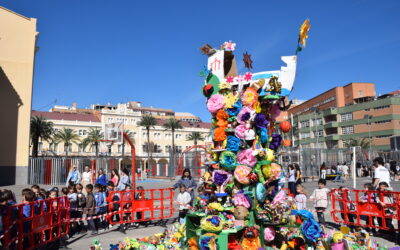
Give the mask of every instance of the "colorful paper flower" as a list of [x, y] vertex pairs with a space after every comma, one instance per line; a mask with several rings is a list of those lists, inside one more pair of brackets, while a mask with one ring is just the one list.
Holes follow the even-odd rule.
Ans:
[[231, 87], [231, 85], [229, 83], [225, 82], [221, 82], [218, 86], [220, 90], [226, 89], [230, 89]]
[[249, 81], [252, 79], [252, 74], [249, 72], [247, 72], [244, 76], [244, 80]]
[[240, 165], [235, 168], [234, 175], [235, 178], [239, 183], [244, 184], [246, 185], [250, 183], [250, 181], [248, 176], [251, 172], [253, 170], [249, 167], [245, 165]]
[[246, 89], [246, 90], [243, 94], [242, 99], [241, 97], [243, 105], [252, 107], [254, 103], [258, 100], [258, 95], [257, 91], [250, 87]]
[[243, 124], [247, 122], [250, 118], [254, 111], [254, 110], [249, 107], [245, 106], [240, 110], [240, 111], [238, 115], [237, 114], [238, 119], [237, 119], [239, 123]]
[[217, 120], [226, 120], [230, 117], [229, 116], [226, 111], [222, 110], [219, 110], [216, 115]]
[[229, 170], [234, 170], [236, 166], [236, 154], [232, 152], [228, 151], [223, 151], [225, 152], [222, 152], [219, 158], [220, 165], [225, 168]]
[[229, 83], [233, 83], [234, 79], [234, 77], [233, 76], [229, 76], [226, 78], [226, 82]]
[[213, 181], [215, 185], [220, 186], [225, 186], [229, 181], [232, 175], [227, 172], [222, 170], [214, 170], [213, 173]]
[[281, 135], [277, 134], [272, 134], [272, 138], [269, 145], [269, 148], [275, 151], [277, 150], [281, 143], [282, 139]]
[[311, 26], [309, 22], [309, 19], [308, 19], [304, 21], [304, 22], [300, 28], [299, 37], [299, 42], [304, 48], [306, 45], [306, 40], [308, 37], [308, 31], [309, 31]]
[[224, 108], [225, 102], [225, 98], [224, 96], [219, 94], [214, 94], [216, 95], [212, 95], [207, 102], [207, 106], [208, 110], [212, 113], [216, 113], [219, 110]]
[[247, 129], [245, 125], [243, 124], [238, 125], [235, 129], [235, 136], [240, 139], [245, 139], [245, 132]]
[[234, 116], [238, 115], [238, 114], [242, 108], [242, 104], [240, 99], [236, 99], [238, 100], [230, 107], [226, 109], [226, 111], [231, 117]]
[[225, 127], [219, 127], [214, 130], [214, 141], [224, 141], [227, 137], [225, 130]]
[[254, 122], [256, 127], [259, 128], [267, 128], [267, 127], [269, 123], [265, 114], [259, 113], [255, 116]]
[[237, 155], [237, 162], [240, 164], [249, 165], [247, 166], [253, 167], [256, 163], [257, 161], [255, 157], [252, 153], [252, 149], [244, 149], [246, 150], [239, 151], [239, 153]]
[[241, 144], [241, 143], [240, 139], [234, 136], [231, 136], [231, 135], [227, 137], [227, 142], [226, 149], [229, 151], [235, 152], [238, 151]]
[[316, 242], [319, 237], [321, 236], [322, 232], [321, 228], [317, 222], [314, 219], [310, 218], [302, 222], [301, 231], [303, 235], [307, 240], [312, 242]]
[[234, 93], [229, 93], [229, 94], [225, 96], [225, 108], [227, 108], [228, 109], [233, 107], [234, 105], [238, 100], [239, 99], [238, 96], [233, 94]]
[[234, 43], [231, 41], [227, 42], [224, 42], [222, 46], [223, 49], [227, 51], [234, 51], [235, 49], [236, 43]]
[[261, 143], [265, 143], [267, 142], [269, 137], [268, 136], [268, 132], [266, 128], [259, 128], [257, 131], [257, 133], [259, 137]]

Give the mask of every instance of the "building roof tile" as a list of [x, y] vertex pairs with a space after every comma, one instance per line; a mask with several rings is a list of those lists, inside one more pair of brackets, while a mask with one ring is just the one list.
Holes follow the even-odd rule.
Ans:
[[62, 120], [77, 121], [96, 122], [100, 122], [100, 119], [96, 116], [92, 114], [72, 113], [54, 112], [50, 112], [38, 111], [32, 110], [32, 116], [42, 116], [50, 120]]

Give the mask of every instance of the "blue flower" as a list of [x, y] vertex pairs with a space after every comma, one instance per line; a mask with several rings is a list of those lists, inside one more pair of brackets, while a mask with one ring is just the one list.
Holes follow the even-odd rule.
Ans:
[[267, 129], [265, 128], [260, 128], [256, 130], [258, 131], [257, 132], [259, 136], [259, 140], [260, 138], [261, 143], [265, 143], [267, 142], [269, 137], [268, 134]]
[[226, 111], [229, 115], [229, 116], [233, 117], [231, 116], [237, 116], [237, 115], [240, 111], [242, 108], [242, 103], [240, 99], [237, 101], [236, 101], [232, 107], [233, 108], [230, 108], [226, 109]]
[[307, 240], [312, 242], [316, 242], [319, 237], [321, 237], [322, 233], [322, 230], [319, 224], [313, 219], [311, 218], [309, 218], [305, 221], [304, 221], [301, 227], [301, 229], [302, 233]]
[[234, 136], [230, 136], [232, 135], [228, 136], [227, 141], [226, 150], [234, 152], [238, 151], [241, 144], [241, 143], [240, 139]]

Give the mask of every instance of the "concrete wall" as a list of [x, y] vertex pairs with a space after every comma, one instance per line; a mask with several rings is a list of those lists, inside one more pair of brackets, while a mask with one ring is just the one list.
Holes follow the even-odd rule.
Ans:
[[2, 120], [0, 124], [0, 141], [8, 143], [0, 143], [0, 185], [21, 184], [27, 183], [27, 171], [29, 152], [29, 134], [33, 76], [34, 68], [35, 46], [38, 33], [36, 31], [36, 19], [24, 17], [0, 6], [0, 91], [0, 116]]

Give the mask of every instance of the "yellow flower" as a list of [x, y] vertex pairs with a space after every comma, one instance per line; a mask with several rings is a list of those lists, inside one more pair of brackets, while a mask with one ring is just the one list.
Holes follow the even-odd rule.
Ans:
[[221, 90], [224, 89], [230, 89], [231, 87], [229, 83], [225, 82], [221, 82], [219, 85], [219, 87]]
[[228, 108], [232, 108], [235, 103], [238, 99], [238, 96], [236, 95], [234, 95], [232, 93], [228, 94], [225, 98], [225, 107]]
[[300, 28], [299, 37], [299, 41], [302, 45], [304, 48], [306, 45], [306, 39], [308, 38], [308, 34], [307, 34], [310, 29], [311, 26], [309, 22], [309, 19], [308, 19], [304, 21], [304, 22]]

